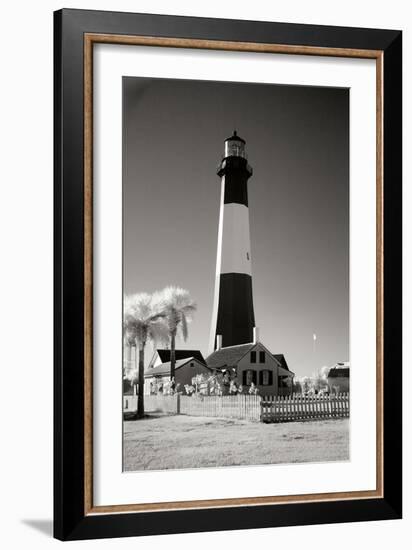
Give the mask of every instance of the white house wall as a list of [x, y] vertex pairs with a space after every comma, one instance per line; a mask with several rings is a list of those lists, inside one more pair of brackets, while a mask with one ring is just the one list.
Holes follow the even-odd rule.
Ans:
[[[243, 372], [250, 369], [256, 371], [258, 377], [257, 381], [259, 382], [260, 372], [264, 370], [269, 370], [273, 372], [273, 384], [271, 385], [263, 386], [258, 383], [256, 384], [259, 389], [259, 393], [262, 395], [277, 395], [278, 391], [278, 382], [279, 370], [280, 368], [277, 361], [270, 355], [263, 345], [258, 344], [253, 348], [247, 352], [245, 356], [239, 361], [238, 365], [237, 374], [238, 382], [242, 385], [243, 377]], [[265, 352], [265, 363], [259, 363], [259, 352], [261, 351]], [[256, 351], [256, 363], [251, 363], [250, 359], [251, 355], [250, 356], [251, 351]], [[246, 386], [247, 389], [250, 386]]]
[[[177, 391], [185, 393], [184, 386], [186, 384], [191, 385], [192, 378], [197, 375], [202, 374], [209, 374], [212, 372], [206, 366], [196, 359], [192, 359], [191, 361], [180, 367], [175, 370], [175, 380], [176, 384], [181, 384]], [[164, 384], [170, 381], [170, 375], [168, 374], [160, 375], [155, 377], [158, 379], [163, 381]], [[150, 394], [150, 382], [151, 378], [145, 378], [145, 394], [148, 395]], [[190, 366], [193, 362], [194, 366]]]

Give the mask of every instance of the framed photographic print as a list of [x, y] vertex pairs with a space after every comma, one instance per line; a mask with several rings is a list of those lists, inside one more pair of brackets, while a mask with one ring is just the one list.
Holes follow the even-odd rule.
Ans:
[[65, 9], [55, 13], [55, 516], [55, 537], [65, 540], [400, 518], [402, 505], [401, 178], [402, 34], [397, 31], [89, 11]]

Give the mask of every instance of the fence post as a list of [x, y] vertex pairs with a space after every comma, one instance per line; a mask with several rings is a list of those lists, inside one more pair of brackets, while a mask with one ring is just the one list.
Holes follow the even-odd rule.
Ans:
[[181, 397], [179, 393], [176, 396], [176, 414], [180, 414], [180, 397]]

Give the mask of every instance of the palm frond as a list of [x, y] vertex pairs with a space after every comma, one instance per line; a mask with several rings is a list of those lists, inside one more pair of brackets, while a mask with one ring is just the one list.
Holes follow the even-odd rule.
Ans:
[[161, 314], [167, 322], [170, 335], [176, 335], [178, 329], [186, 341], [188, 334], [188, 324], [191, 320], [193, 314], [196, 309], [196, 305], [190, 295], [189, 291], [180, 287], [174, 286], [168, 286], [154, 296], [154, 299]]
[[197, 305], [191, 298], [189, 291], [178, 286], [170, 286], [152, 294], [144, 293], [131, 294], [124, 297], [123, 331], [126, 341], [137, 342], [144, 345], [149, 338], [156, 346], [160, 344], [165, 345], [169, 344], [171, 335], [176, 335], [178, 330], [185, 341], [188, 336], [188, 325], [191, 321]]
[[124, 298], [123, 323], [123, 327], [125, 338], [134, 340], [138, 340], [139, 343], [144, 346], [148, 338], [152, 340], [159, 340], [164, 341], [167, 330], [165, 326], [165, 312], [161, 310], [157, 296], [151, 295], [147, 293], [136, 293], [138, 294], [126, 295]]

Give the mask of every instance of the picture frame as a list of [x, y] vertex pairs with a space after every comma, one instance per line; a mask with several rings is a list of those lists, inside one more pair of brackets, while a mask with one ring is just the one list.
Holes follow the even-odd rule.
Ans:
[[[64, 9], [54, 13], [54, 144], [54, 255], [55, 328], [54, 345], [54, 536], [61, 540], [132, 536], [391, 519], [401, 518], [402, 512], [402, 142], [402, 33], [397, 31], [249, 21], [242, 21]], [[326, 57], [371, 59], [376, 61], [376, 220], [376, 312], [377, 316], [376, 353], [376, 489], [365, 491], [198, 500], [148, 504], [95, 506], [93, 499], [93, 237], [93, 47], [99, 43], [207, 50], [252, 52]]]

